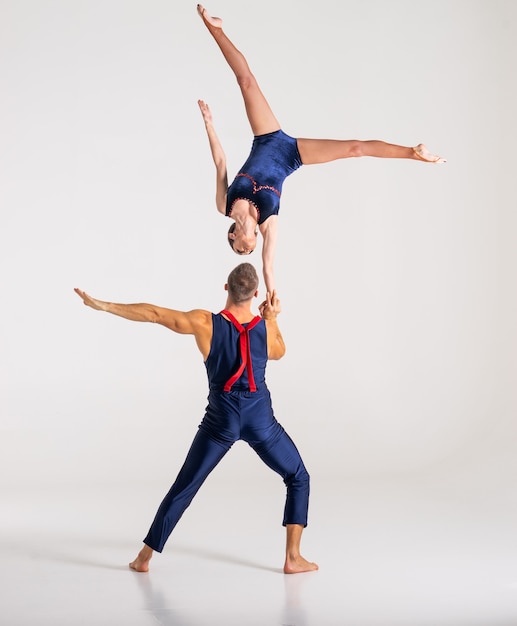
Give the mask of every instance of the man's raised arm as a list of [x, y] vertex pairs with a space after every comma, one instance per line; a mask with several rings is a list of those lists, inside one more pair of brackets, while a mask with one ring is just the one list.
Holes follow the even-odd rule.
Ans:
[[277, 316], [281, 311], [281, 305], [274, 289], [272, 292], [267, 291], [265, 300], [259, 307], [259, 311], [266, 324], [267, 334], [268, 358], [272, 360], [277, 360], [283, 357], [286, 351], [285, 344], [280, 330], [277, 323]]

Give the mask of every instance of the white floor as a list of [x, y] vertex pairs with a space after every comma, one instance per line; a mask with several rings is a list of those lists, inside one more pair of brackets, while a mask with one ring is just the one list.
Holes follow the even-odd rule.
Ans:
[[517, 520], [515, 502], [509, 507], [504, 493], [490, 494], [481, 500], [456, 487], [414, 478], [410, 480], [381, 479], [313, 480], [310, 523], [304, 535], [303, 553], [320, 564], [319, 572], [292, 576], [282, 574], [283, 531], [280, 522], [284, 486], [253, 478], [228, 485], [225, 481], [209, 480], [175, 530], [162, 555], [154, 555], [148, 575], [131, 572], [126, 565], [134, 557], [163, 493], [163, 485], [52, 486], [4, 491], [0, 526], [3, 561], [0, 577], [0, 623], [9, 626], [48, 625], [108, 625], [141, 626], [157, 624], [180, 626], [515, 626], [517, 622]]

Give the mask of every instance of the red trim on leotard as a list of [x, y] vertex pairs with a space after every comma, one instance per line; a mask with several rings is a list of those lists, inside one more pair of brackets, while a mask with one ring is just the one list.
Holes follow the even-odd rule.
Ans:
[[244, 173], [239, 173], [235, 176], [238, 177], [245, 177], [249, 179], [253, 184], [253, 192], [254, 194], [259, 192], [260, 190], [265, 189], [273, 191], [276, 194], [280, 197], [281, 197], [281, 193], [277, 189], [272, 186], [266, 185], [258, 185], [256, 181], [253, 178], [253, 177], [248, 174]]
[[234, 204], [239, 200], [244, 200], [253, 205], [257, 212], [257, 223], [259, 223], [260, 219], [260, 210], [258, 206], [254, 201], [244, 197], [236, 197], [232, 203], [232, 204], [229, 210], [227, 217], [231, 218], [231, 216], [233, 209]]
[[250, 392], [255, 392], [257, 388], [255, 382], [253, 372], [249, 336], [249, 331], [259, 323], [263, 319], [259, 316], [255, 316], [245, 327], [238, 322], [231, 312], [224, 310], [220, 313], [226, 316], [237, 329], [241, 333], [239, 338], [241, 357], [241, 364], [237, 371], [227, 382], [224, 386], [224, 391], [229, 392], [234, 383], [239, 379], [246, 367], [247, 367], [249, 386]]

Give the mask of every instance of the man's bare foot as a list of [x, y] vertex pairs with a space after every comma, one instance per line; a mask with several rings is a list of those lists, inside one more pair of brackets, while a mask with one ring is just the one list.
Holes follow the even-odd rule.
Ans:
[[130, 568], [138, 572], [149, 572], [149, 562], [153, 554], [153, 550], [146, 545], [145, 545], [139, 553], [136, 559], [128, 565]]
[[197, 4], [197, 9], [198, 13], [207, 23], [216, 28], [222, 28], [222, 19], [218, 17], [213, 17], [208, 14], [205, 9], [201, 4]]
[[286, 558], [283, 570], [285, 574], [293, 574], [305, 572], [319, 570], [318, 564], [310, 562], [305, 559], [300, 555], [294, 557], [286, 556]]
[[427, 162], [438, 163], [445, 163], [447, 159], [431, 154], [427, 148], [424, 144], [420, 144], [414, 148], [413, 146], [413, 151], [417, 159]]

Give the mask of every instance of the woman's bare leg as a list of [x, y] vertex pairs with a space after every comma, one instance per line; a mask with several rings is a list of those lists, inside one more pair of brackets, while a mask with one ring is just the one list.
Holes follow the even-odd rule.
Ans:
[[303, 525], [297, 524], [286, 524], [286, 556], [283, 573], [289, 574], [300, 573], [319, 569], [317, 564], [307, 561], [300, 553], [300, 543], [303, 530]]
[[318, 164], [345, 158], [368, 156], [382, 158], [403, 158], [438, 163], [444, 163], [444, 158], [431, 154], [423, 143], [415, 147], [406, 147], [375, 140], [362, 141], [358, 140], [335, 140], [298, 138], [297, 141], [301, 159], [303, 164]]
[[280, 125], [273, 113], [266, 99], [262, 93], [255, 78], [250, 69], [244, 56], [228, 38], [222, 29], [222, 19], [209, 16], [203, 6], [198, 4], [197, 9], [206, 26], [216, 42], [229, 65], [235, 75], [243, 97], [247, 115], [253, 134], [258, 135], [269, 133], [280, 129]]

